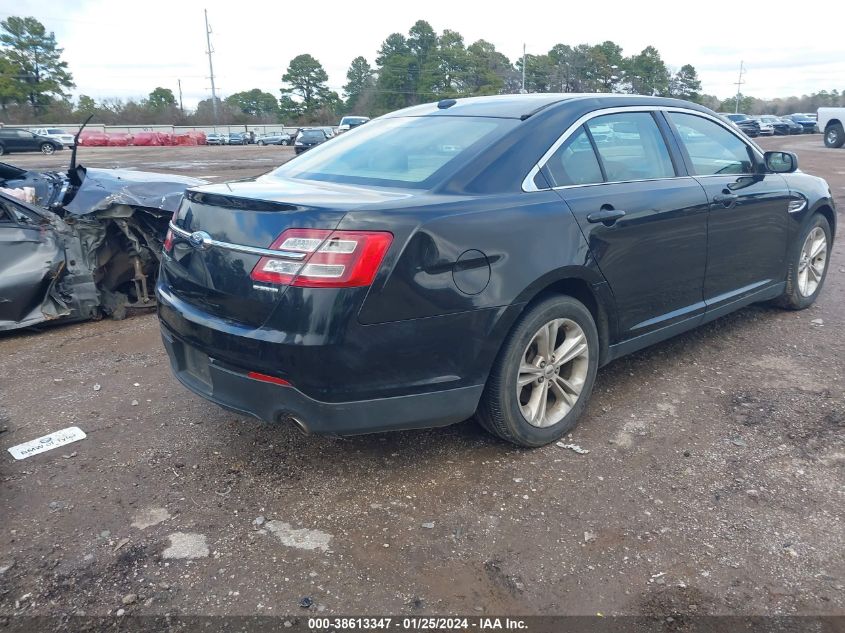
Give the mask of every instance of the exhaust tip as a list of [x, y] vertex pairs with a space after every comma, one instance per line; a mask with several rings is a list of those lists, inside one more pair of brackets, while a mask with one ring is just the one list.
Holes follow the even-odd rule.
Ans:
[[305, 435], [310, 435], [310, 432], [305, 423], [297, 418], [291, 416], [289, 419], [298, 430]]

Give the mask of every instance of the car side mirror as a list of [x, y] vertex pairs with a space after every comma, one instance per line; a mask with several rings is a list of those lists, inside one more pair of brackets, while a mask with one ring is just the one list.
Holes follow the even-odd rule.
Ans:
[[767, 170], [773, 173], [791, 173], [796, 171], [798, 167], [798, 160], [796, 155], [790, 152], [776, 151], [771, 151], [764, 154], [764, 160]]

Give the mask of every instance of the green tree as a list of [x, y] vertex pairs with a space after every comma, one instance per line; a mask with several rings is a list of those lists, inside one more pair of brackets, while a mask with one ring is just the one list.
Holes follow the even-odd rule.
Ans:
[[[417, 60], [408, 45], [406, 38], [400, 33], [393, 33], [388, 36], [382, 44], [376, 57], [377, 71], [377, 108], [382, 111], [394, 110], [414, 103], [420, 92], [418, 86], [419, 74], [419, 68]], [[430, 95], [421, 95], [426, 98]]]
[[640, 53], [631, 57], [626, 60], [625, 69], [630, 92], [635, 94], [654, 95], [669, 95], [670, 74], [657, 49], [652, 46], [648, 46]]
[[347, 72], [347, 82], [343, 88], [346, 98], [346, 107], [350, 112], [355, 111], [358, 105], [365, 99], [369, 98], [375, 86], [374, 71], [363, 56], [359, 56], [353, 59]]
[[[527, 92], [536, 92], [540, 93], [552, 91], [552, 82], [553, 72], [552, 61], [548, 55], [535, 55], [529, 54], [525, 56], [525, 88]], [[518, 58], [516, 65], [516, 69], [521, 73], [523, 68], [523, 58]]]
[[467, 74], [466, 78], [468, 92], [477, 95], [486, 95], [502, 93], [508, 80], [512, 78], [515, 73], [514, 69], [507, 57], [496, 50], [493, 44], [484, 40], [479, 40], [467, 47]]
[[686, 64], [679, 69], [673, 76], [670, 82], [669, 90], [669, 94], [674, 97], [699, 102], [701, 98], [701, 83], [694, 67], [690, 64]]
[[96, 102], [92, 97], [83, 94], [79, 96], [76, 108], [77, 113], [83, 116], [87, 116], [91, 114], [95, 114], [97, 111], [97, 106]]
[[319, 108], [329, 93], [326, 83], [328, 77], [326, 72], [318, 60], [309, 54], [301, 54], [294, 58], [290, 63], [286, 73], [282, 77], [282, 81], [289, 85], [281, 90], [283, 96], [297, 96], [302, 100], [304, 111], [313, 111]]
[[467, 86], [469, 75], [469, 58], [461, 35], [454, 31], [446, 29], [438, 39], [438, 45], [435, 51], [431, 54], [423, 68], [421, 79], [419, 85], [423, 92], [431, 92], [435, 98], [451, 97], [460, 96], [467, 93]]
[[264, 92], [257, 88], [248, 91], [244, 91], [232, 94], [224, 100], [226, 103], [238, 109], [243, 113], [254, 117], [271, 116], [275, 116], [278, 112], [279, 107], [277, 98], [270, 93]]
[[65, 90], [75, 86], [66, 62], [61, 59], [62, 49], [58, 47], [54, 33], [47, 33], [44, 26], [33, 17], [20, 17], [12, 16], [0, 22], [0, 43], [3, 47], [4, 62], [14, 74], [14, 80], [18, 86], [12, 91], [20, 97], [26, 94], [26, 99], [36, 113], [53, 99], [65, 97]]
[[147, 101], [148, 105], [152, 110], [161, 111], [176, 106], [177, 103], [174, 94], [170, 88], [156, 87], [149, 95]]

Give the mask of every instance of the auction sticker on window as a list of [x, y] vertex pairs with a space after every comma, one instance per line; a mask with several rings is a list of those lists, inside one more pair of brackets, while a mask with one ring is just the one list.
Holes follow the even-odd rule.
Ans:
[[79, 427], [70, 427], [44, 436], [9, 448], [8, 450], [16, 460], [21, 460], [40, 453], [84, 439], [86, 435]]

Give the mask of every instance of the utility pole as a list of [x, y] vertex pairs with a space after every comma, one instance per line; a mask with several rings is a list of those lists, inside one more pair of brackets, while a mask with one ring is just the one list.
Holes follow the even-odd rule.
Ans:
[[739, 109], [740, 102], [741, 96], [741, 86], [744, 82], [742, 78], [744, 70], [744, 61], [741, 61], [738, 80], [735, 85], [737, 85], [736, 103], [735, 108], [735, 113], [738, 113]]
[[177, 79], [179, 96], [179, 105], [181, 113], [184, 117], [183, 99], [181, 83], [181, 79]]
[[526, 73], [526, 46], [525, 42], [523, 46], [522, 73], [522, 80], [521, 93], [524, 94], [526, 93], [525, 85]]
[[209, 60], [210, 77], [212, 97], [212, 102], [213, 120], [215, 127], [217, 123], [217, 102], [213, 68], [212, 57], [213, 50], [210, 39], [211, 31], [208, 22], [207, 9], [204, 9], [207, 44], [207, 53]]

